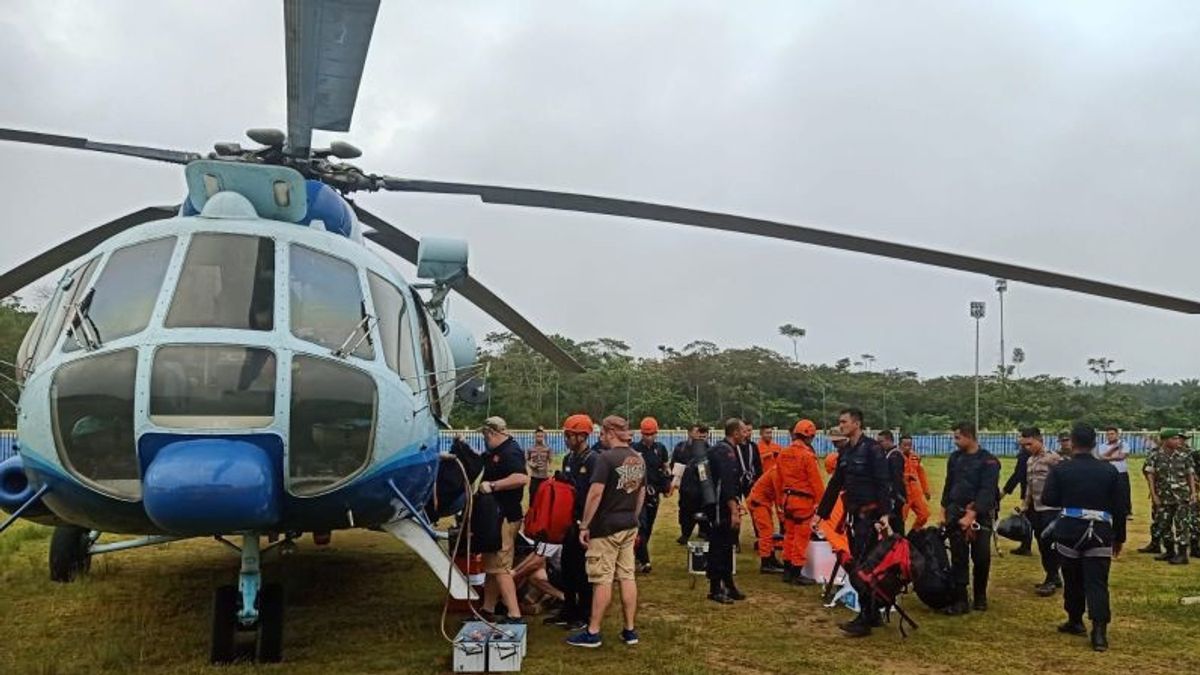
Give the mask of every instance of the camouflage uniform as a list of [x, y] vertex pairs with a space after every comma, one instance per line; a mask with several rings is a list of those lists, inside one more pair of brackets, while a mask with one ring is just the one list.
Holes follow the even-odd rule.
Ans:
[[[1160, 507], [1152, 504], [1150, 530], [1151, 542], [1148, 548], [1152, 548], [1156, 545], [1162, 542]], [[1146, 456], [1142, 469], [1143, 473], [1149, 480], [1153, 481], [1153, 466], [1156, 459], [1161, 452], [1159, 446], [1155, 445], [1150, 448]]]
[[1190, 514], [1192, 509], [1189, 479], [1194, 474], [1193, 457], [1185, 450], [1181, 449], [1174, 451], [1161, 450], [1147, 466], [1147, 470], [1153, 477], [1155, 491], [1158, 497], [1159, 509], [1155, 519], [1164, 547], [1169, 551], [1185, 551], [1191, 539], [1191, 521]]
[[[1200, 556], [1200, 498], [1192, 503], [1188, 515], [1190, 531], [1191, 553], [1194, 557]], [[1200, 449], [1190, 448], [1186, 447], [1182, 450], [1189, 456], [1192, 461], [1193, 470], [1198, 479], [1200, 479]], [[1200, 490], [1200, 484], [1197, 489]]]

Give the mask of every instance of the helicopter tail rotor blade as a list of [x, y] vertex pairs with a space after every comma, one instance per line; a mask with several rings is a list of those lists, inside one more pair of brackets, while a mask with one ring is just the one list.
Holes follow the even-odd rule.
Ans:
[[87, 254], [99, 244], [117, 234], [140, 224], [172, 217], [178, 213], [178, 206], [156, 206], [144, 208], [103, 224], [74, 237], [0, 275], [0, 298], [5, 298], [70, 262]]
[[[528, 320], [474, 277], [469, 274], [453, 286], [455, 291], [496, 320], [563, 371], [578, 373], [585, 372], [583, 366]], [[419, 244], [418, 240], [375, 215], [355, 204], [354, 208], [361, 222], [375, 230], [365, 236], [409, 262], [416, 265]]]
[[1056, 288], [1189, 314], [1200, 314], [1200, 302], [1196, 301], [1028, 267], [865, 237], [766, 220], [658, 204], [588, 195], [506, 187], [405, 179], [384, 178], [379, 182], [385, 190], [475, 196], [487, 203], [580, 212], [633, 218], [755, 235], [856, 252], [980, 274], [1042, 286]]
[[287, 77], [288, 153], [294, 156], [308, 157], [311, 147], [312, 129], [348, 132], [380, 0], [285, 0], [286, 58]]
[[139, 146], [98, 142], [79, 137], [74, 137], [15, 129], [0, 128], [0, 140], [14, 142], [76, 149], [129, 156], [177, 164], [185, 164], [201, 158], [200, 154], [190, 152]]

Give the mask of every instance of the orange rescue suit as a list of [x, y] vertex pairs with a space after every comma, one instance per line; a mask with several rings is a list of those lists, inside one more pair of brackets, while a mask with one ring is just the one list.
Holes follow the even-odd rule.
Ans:
[[907, 521], [910, 510], [917, 515], [911, 529], [919, 529], [925, 526], [930, 516], [930, 512], [926, 497], [930, 492], [926, 473], [921, 463], [921, 457], [913, 450], [905, 455], [904, 476], [906, 488], [906, 501], [902, 508], [902, 520]]
[[748, 496], [747, 504], [757, 537], [757, 550], [760, 558], [767, 558], [774, 555], [774, 534], [773, 513], [780, 509], [783, 492], [778, 468], [773, 466], [755, 481]]
[[784, 560], [798, 568], [806, 564], [807, 548], [812, 536], [811, 520], [824, 493], [824, 484], [820, 474], [815, 453], [807, 444], [800, 440], [794, 440], [792, 444], [780, 452], [775, 466], [779, 476], [779, 509], [783, 515], [785, 533], [784, 546]]
[[759, 454], [763, 472], [764, 475], [770, 471], [775, 465], [777, 456], [783, 451], [784, 447], [773, 441], [765, 441], [760, 438], [757, 444]]
[[824, 459], [824, 466], [828, 476], [832, 476], [836, 469], [839, 454], [837, 450], [832, 450]]

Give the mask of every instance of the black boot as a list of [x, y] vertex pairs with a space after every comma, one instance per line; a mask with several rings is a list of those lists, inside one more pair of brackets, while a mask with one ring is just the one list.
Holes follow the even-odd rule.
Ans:
[[1020, 546], [1010, 551], [1014, 555], [1028, 556], [1032, 555], [1031, 546], [1026, 544], [1021, 544]]
[[1155, 556], [1154, 560], [1159, 561], [1168, 561], [1175, 557], [1175, 550], [1173, 545], [1168, 544], [1164, 546], [1163, 554]]
[[782, 582], [786, 584], [793, 583], [797, 570], [790, 562], [784, 562], [783, 567]]
[[946, 616], [956, 616], [969, 614], [970, 610], [970, 606], [967, 599], [967, 592], [965, 587], [956, 590], [955, 602], [939, 611]]
[[760, 558], [760, 573], [765, 574], [775, 574], [784, 571], [784, 567], [773, 555], [769, 557]]
[[1185, 565], [1189, 563], [1186, 549], [1181, 547], [1177, 554], [1168, 560], [1167, 562], [1172, 565]]
[[1069, 618], [1068, 621], [1058, 626], [1057, 631], [1061, 633], [1080, 636], [1087, 635], [1087, 628], [1083, 623], [1081, 618]]
[[862, 637], [869, 636], [872, 631], [869, 621], [862, 612], [851, 621], [840, 625], [838, 627], [850, 637]]
[[1162, 552], [1158, 539], [1152, 539], [1146, 546], [1137, 549], [1137, 553], [1158, 554]]
[[1200, 557], [1200, 542], [1193, 542], [1190, 548], [1190, 553], [1191, 557], [1196, 558]]
[[1107, 623], [1103, 622], [1093, 622], [1091, 633], [1091, 642], [1093, 650], [1099, 652], [1107, 651], [1108, 647], [1108, 641], [1106, 631]]

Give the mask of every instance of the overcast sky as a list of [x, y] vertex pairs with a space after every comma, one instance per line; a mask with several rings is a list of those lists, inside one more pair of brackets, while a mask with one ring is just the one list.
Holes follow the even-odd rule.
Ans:
[[[1200, 290], [1200, 4], [1192, 2], [593, 2], [386, 2], [379, 15], [351, 132], [339, 136], [364, 148], [360, 167], [395, 175], [588, 192], [776, 219], [1048, 268], [1191, 298]], [[624, 219], [483, 205], [467, 198], [375, 194], [360, 202], [412, 233], [470, 239], [472, 273], [547, 331], [582, 339], [605, 336], [626, 340], [641, 356], [701, 338], [726, 346], [760, 345], [791, 354], [777, 327], [787, 321], [808, 329], [800, 358], [826, 362], [870, 352], [880, 368], [912, 369], [925, 376], [973, 370], [972, 299], [988, 301], [983, 330], [985, 370], [998, 363], [999, 312], [991, 278], [795, 244]], [[214, 141], [243, 141], [244, 128], [285, 125], [282, 3], [5, 0], [0, 16], [0, 125], [181, 149], [208, 150]], [[6, 269], [81, 230], [146, 205], [178, 202], [185, 190], [180, 167], [104, 155], [4, 144], [0, 172], [0, 269]], [[1199, 318], [1013, 283], [1006, 299], [1006, 341], [1029, 354], [1022, 372], [1085, 376], [1088, 356], [1113, 356], [1131, 379], [1200, 377]], [[450, 312], [481, 334], [499, 326], [459, 298]]]

